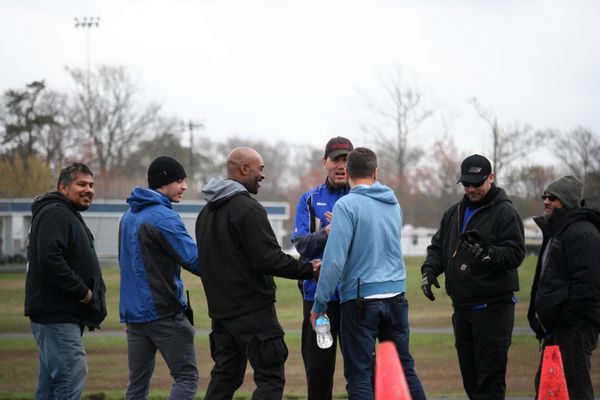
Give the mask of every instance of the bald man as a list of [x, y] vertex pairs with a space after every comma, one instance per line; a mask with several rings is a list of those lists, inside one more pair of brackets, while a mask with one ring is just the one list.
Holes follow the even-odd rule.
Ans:
[[232, 399], [235, 392], [242, 384], [248, 360], [253, 368], [256, 388], [252, 399], [273, 400], [282, 398], [285, 381], [284, 366], [288, 353], [283, 337], [284, 333], [277, 318], [275, 306], [275, 287], [273, 276], [294, 279], [310, 279], [317, 276], [321, 261], [301, 262], [282, 252], [268, 220], [266, 211], [250, 194], [257, 194], [264, 176], [264, 163], [260, 154], [251, 148], [241, 147], [231, 151], [227, 158], [227, 179], [214, 178], [201, 190], [207, 203], [198, 216], [195, 230], [201, 268], [200, 274], [205, 291], [213, 329], [210, 335], [211, 354], [215, 364], [211, 372], [211, 379], [206, 392], [206, 399], [217, 400]]

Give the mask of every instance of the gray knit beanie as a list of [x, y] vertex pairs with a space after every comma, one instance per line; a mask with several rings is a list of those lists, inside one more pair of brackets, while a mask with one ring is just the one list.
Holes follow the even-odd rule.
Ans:
[[544, 191], [557, 197], [563, 204], [566, 209], [571, 209], [579, 207], [583, 197], [583, 184], [577, 177], [570, 175], [568, 176], [564, 176], [548, 185], [548, 186]]

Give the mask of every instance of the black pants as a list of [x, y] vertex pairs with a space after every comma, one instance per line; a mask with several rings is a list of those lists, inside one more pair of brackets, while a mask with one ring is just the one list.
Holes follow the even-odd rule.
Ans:
[[[591, 380], [591, 356], [597, 345], [599, 338], [600, 328], [584, 320], [581, 320], [573, 324], [565, 325], [560, 325], [555, 328], [553, 337], [554, 345], [559, 345], [568, 392], [571, 399], [584, 400], [594, 400], [593, 386]], [[539, 387], [541, 368], [541, 360], [535, 379], [536, 399]]]
[[211, 373], [211, 379], [207, 389], [206, 400], [230, 400], [243, 381], [248, 360], [254, 371], [254, 381], [257, 387], [251, 399], [270, 400], [278, 400], [282, 399], [285, 382], [284, 365], [288, 355], [288, 350], [283, 339], [284, 332], [278, 321], [274, 305], [239, 317], [229, 319], [213, 320], [210, 336], [211, 355], [215, 363]]
[[339, 302], [328, 302], [327, 314], [330, 321], [333, 340], [333, 345], [328, 349], [321, 349], [317, 346], [316, 339], [316, 335], [312, 328], [310, 320], [310, 312], [314, 303], [315, 302], [304, 300], [303, 305], [303, 312], [304, 316], [302, 328], [301, 351], [305, 368], [307, 380], [307, 400], [328, 400], [332, 399], [332, 393], [336, 360], [337, 346], [339, 336], [340, 316], [340, 306]]
[[508, 351], [510, 346], [514, 321], [515, 307], [513, 303], [502, 303], [489, 306], [479, 310], [463, 310], [455, 309], [452, 318], [455, 337], [455, 344], [464, 387], [467, 394], [471, 400], [478, 399], [505, 399], [506, 385], [505, 381]]

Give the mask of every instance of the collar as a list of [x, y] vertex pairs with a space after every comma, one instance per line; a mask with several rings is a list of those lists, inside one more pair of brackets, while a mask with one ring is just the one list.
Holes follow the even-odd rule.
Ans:
[[349, 184], [347, 184], [341, 187], [336, 187], [331, 184], [327, 176], [325, 180], [325, 185], [329, 193], [345, 193], [349, 192], [350, 189]]

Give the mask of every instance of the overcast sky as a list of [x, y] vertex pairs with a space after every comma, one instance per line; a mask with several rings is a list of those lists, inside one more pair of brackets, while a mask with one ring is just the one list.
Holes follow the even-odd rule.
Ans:
[[[167, 113], [205, 124], [204, 134], [216, 137], [238, 137], [309, 143], [321, 148], [332, 135], [345, 135], [361, 145], [370, 143], [359, 128], [366, 111], [358, 93], [365, 92], [376, 98], [390, 75], [398, 72], [424, 94], [424, 104], [437, 113], [418, 133], [419, 142], [426, 145], [446, 133], [453, 136], [463, 151], [490, 154], [488, 129], [468, 101], [474, 96], [497, 116], [500, 124], [528, 123], [537, 129], [552, 128], [568, 131], [581, 124], [600, 134], [600, 1], [542, 1], [512, 0], [493, 1], [313, 0], [51, 0], [0, 0], [0, 89], [18, 88], [33, 80], [45, 79], [49, 87], [66, 89], [68, 82], [65, 65], [85, 68], [88, 33], [91, 67], [103, 64], [124, 65], [144, 92], [143, 100], [159, 100]], [[88, 30], [75, 27], [74, 17], [100, 17], [100, 26]]]

